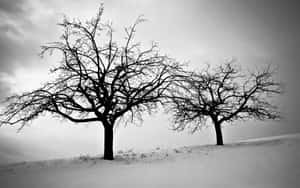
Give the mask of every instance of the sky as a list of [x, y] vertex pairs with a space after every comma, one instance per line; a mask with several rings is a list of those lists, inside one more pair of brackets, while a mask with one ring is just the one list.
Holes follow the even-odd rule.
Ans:
[[[143, 15], [147, 20], [138, 27], [136, 39], [146, 45], [154, 41], [158, 42], [161, 51], [182, 62], [190, 62], [190, 67], [200, 69], [205, 63], [220, 64], [231, 58], [237, 59], [238, 63], [244, 67], [258, 67], [270, 64], [278, 68], [278, 77], [285, 85], [285, 94], [277, 99], [285, 118], [279, 122], [238, 122], [224, 129], [225, 143], [233, 140], [300, 132], [298, 109], [299, 103], [299, 68], [300, 30], [299, 13], [300, 3], [296, 0], [242, 0], [139, 0], [79, 0], [75, 1], [67, 0], [62, 1], [56, 0], [0, 0], [0, 101], [12, 94], [34, 89], [49, 78], [49, 69], [59, 60], [54, 56], [41, 59], [38, 55], [41, 45], [50, 42], [57, 41], [62, 31], [57, 24], [66, 15], [70, 18], [88, 19], [95, 15], [100, 4], [104, 2], [104, 11], [103, 20], [111, 21], [118, 37], [124, 36], [124, 27], [132, 24], [138, 16]], [[103, 135], [101, 124], [74, 124], [47, 116], [38, 119], [25, 128], [21, 132], [17, 132], [17, 127], [10, 127], [6, 126], [0, 128], [0, 164], [9, 162], [78, 156], [87, 154], [91, 155], [102, 154], [103, 145]], [[171, 121], [168, 115], [159, 112], [151, 116], [146, 116], [142, 126], [129, 125], [125, 127], [121, 125], [115, 130], [115, 150], [145, 150], [157, 147], [173, 147], [185, 145], [206, 144], [214, 144], [214, 133], [212, 127], [205, 128], [201, 131], [192, 135], [187, 131], [177, 133], [170, 130]]]

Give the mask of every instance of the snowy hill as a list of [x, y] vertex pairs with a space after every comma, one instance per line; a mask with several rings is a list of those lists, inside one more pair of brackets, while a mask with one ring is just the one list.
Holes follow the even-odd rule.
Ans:
[[116, 161], [104, 161], [98, 158], [93, 158], [86, 156], [82, 156], [78, 158], [36, 162], [27, 162], [4, 166], [0, 167], [0, 188], [79, 188], [120, 187], [124, 188], [143, 187], [202, 187], [207, 188], [216, 187], [245, 188], [249, 187], [274, 188], [279, 188], [300, 187], [300, 134], [281, 136], [250, 140], [228, 144], [222, 147], [214, 146], [193, 146], [174, 149], [164, 149], [158, 148], [154, 151], [146, 153], [136, 153], [132, 151], [119, 151], [116, 155]]

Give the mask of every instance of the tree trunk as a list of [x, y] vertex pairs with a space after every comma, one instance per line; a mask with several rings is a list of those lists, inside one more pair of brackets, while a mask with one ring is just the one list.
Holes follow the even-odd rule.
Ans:
[[107, 160], [112, 160], [114, 159], [113, 152], [113, 126], [105, 126], [104, 129], [104, 159]]
[[216, 134], [217, 145], [223, 145], [223, 140], [222, 131], [221, 124], [218, 122], [214, 122]]

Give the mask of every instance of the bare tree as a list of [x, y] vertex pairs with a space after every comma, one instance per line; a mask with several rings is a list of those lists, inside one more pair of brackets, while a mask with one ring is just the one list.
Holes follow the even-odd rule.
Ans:
[[280, 115], [277, 106], [271, 100], [272, 96], [282, 93], [282, 87], [280, 83], [274, 80], [274, 76], [275, 72], [268, 66], [260, 70], [254, 72], [242, 73], [242, 70], [231, 62], [213, 69], [209, 66], [204, 70], [199, 73], [189, 73], [182, 76], [182, 81], [176, 83], [177, 87], [173, 88], [171, 99], [170, 108], [174, 116], [174, 130], [183, 130], [188, 127], [194, 132], [200, 128], [210, 119], [214, 125], [216, 133], [217, 145], [223, 145], [222, 130], [221, 123], [237, 120], [245, 120], [251, 118], [255, 118], [259, 120], [272, 119], [279, 119]]
[[43, 114], [48, 113], [71, 121], [76, 123], [93, 122], [100, 122], [104, 128], [104, 159], [113, 160], [113, 128], [117, 122], [133, 121], [137, 119], [141, 119], [144, 112], [150, 112], [163, 102], [166, 97], [166, 91], [174, 79], [175, 72], [181, 69], [181, 65], [174, 60], [164, 55], [160, 54], [157, 46], [154, 42], [149, 48], [142, 48], [140, 44], [134, 41], [134, 37], [136, 32], [136, 26], [144, 20], [140, 17], [131, 27], [125, 28], [126, 37], [122, 44], [118, 44], [113, 37], [113, 32], [111, 24], [106, 24], [101, 22], [103, 10], [103, 6], [101, 6], [95, 17], [88, 21], [84, 22], [77, 20], [70, 21], [66, 17], [60, 25], [63, 29], [63, 33], [59, 42], [50, 43], [42, 47], [41, 55], [50, 52], [56, 51], [61, 52], [62, 58], [56, 67], [50, 71], [57, 78], [45, 84], [41, 88], [18, 95], [11, 96], [7, 100], [6, 108], [0, 115], [1, 124], [8, 124], [10, 125], [19, 124], [21, 129], [29, 122]]

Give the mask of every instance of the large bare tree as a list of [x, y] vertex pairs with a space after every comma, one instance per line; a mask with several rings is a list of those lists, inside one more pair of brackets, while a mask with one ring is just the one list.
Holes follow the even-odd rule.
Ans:
[[280, 112], [272, 99], [275, 95], [282, 93], [282, 85], [274, 79], [275, 71], [269, 66], [256, 71], [245, 73], [235, 64], [231, 62], [214, 68], [209, 67], [197, 73], [193, 72], [182, 75], [182, 80], [176, 84], [178, 86], [173, 88], [171, 99], [170, 108], [174, 116], [174, 130], [183, 130], [188, 127], [194, 132], [203, 126], [209, 118], [214, 125], [216, 135], [217, 145], [223, 145], [222, 130], [221, 125], [225, 122], [230, 122], [236, 120], [245, 120], [251, 118], [255, 118], [259, 120], [272, 119], [280, 119]]
[[85, 22], [78, 20], [70, 20], [66, 18], [59, 24], [63, 29], [63, 33], [60, 41], [56, 42], [50, 43], [42, 47], [41, 56], [48, 52], [60, 52], [62, 58], [56, 67], [51, 70], [52, 75], [54, 75], [55, 79], [45, 84], [40, 88], [32, 91], [21, 94], [13, 95], [6, 100], [6, 107], [0, 115], [1, 124], [7, 124], [12, 125], [19, 124], [21, 129], [28, 123], [41, 115], [46, 113], [66, 119], [76, 123], [93, 122], [98, 122], [104, 126], [104, 159], [113, 160], [113, 128], [117, 122], [133, 121], [140, 118], [144, 112], [150, 112], [163, 102], [166, 97], [166, 92], [170, 85], [174, 79], [175, 72], [182, 68], [175, 60], [160, 54], [157, 45], [154, 43], [144, 49], [134, 38], [136, 31], [136, 26], [144, 20], [140, 18], [130, 27], [125, 28], [125, 38], [123, 42], [117, 43], [113, 37], [113, 32], [111, 24], [103, 23], [101, 19], [103, 11], [103, 6], [101, 6], [95, 17]]

